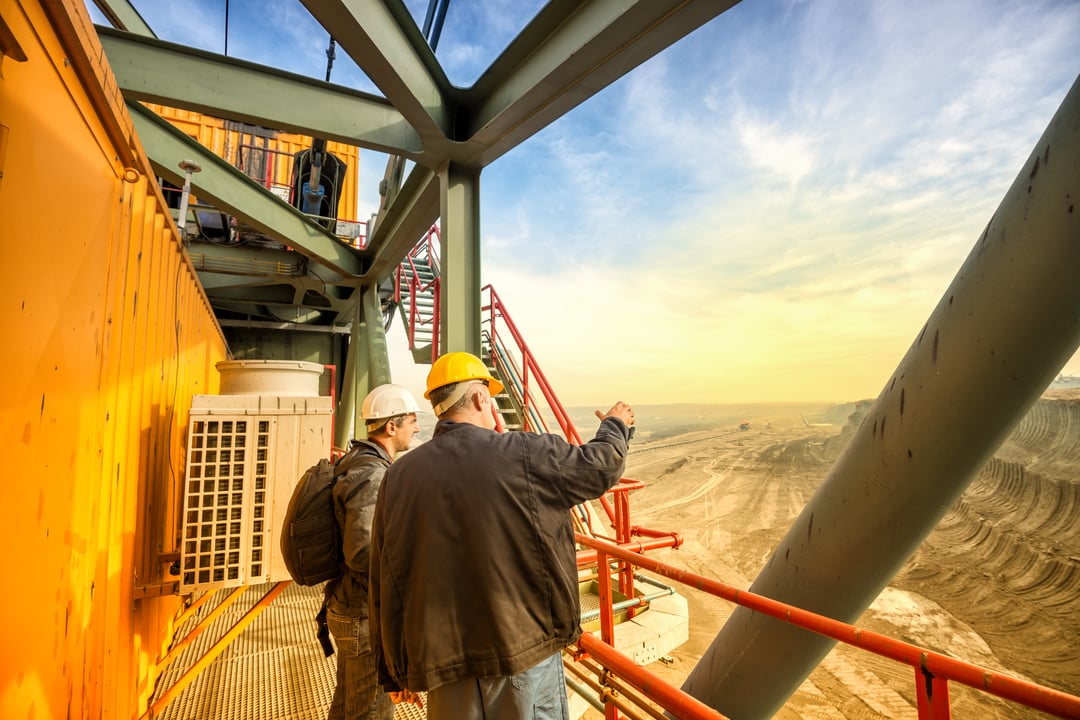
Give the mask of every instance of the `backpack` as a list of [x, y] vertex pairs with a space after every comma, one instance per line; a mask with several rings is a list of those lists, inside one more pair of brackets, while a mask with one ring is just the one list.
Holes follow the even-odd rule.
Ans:
[[324, 458], [305, 472], [293, 490], [284, 518], [280, 540], [281, 553], [292, 579], [299, 585], [310, 586], [338, 578], [343, 574], [344, 562], [341, 531], [335, 515], [332, 493], [338, 473], [335, 461]]
[[281, 553], [293, 581], [300, 585], [311, 586], [329, 580], [324, 590], [324, 600], [316, 617], [317, 631], [316, 636], [327, 658], [335, 653], [327, 623], [327, 599], [333, 591], [336, 580], [343, 576], [345, 568], [342, 533], [336, 516], [333, 498], [333, 491], [338, 478], [354, 466], [371, 460], [351, 452], [337, 462], [324, 458], [306, 471], [294, 488], [284, 517], [280, 542]]

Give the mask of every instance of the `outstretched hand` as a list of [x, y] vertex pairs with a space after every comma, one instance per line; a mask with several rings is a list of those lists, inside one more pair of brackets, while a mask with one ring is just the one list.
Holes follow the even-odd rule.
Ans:
[[599, 410], [594, 411], [596, 416], [601, 421], [609, 417], [615, 417], [623, 421], [628, 427], [633, 426], [635, 417], [634, 412], [630, 406], [624, 402], [619, 401], [607, 412], [603, 413]]

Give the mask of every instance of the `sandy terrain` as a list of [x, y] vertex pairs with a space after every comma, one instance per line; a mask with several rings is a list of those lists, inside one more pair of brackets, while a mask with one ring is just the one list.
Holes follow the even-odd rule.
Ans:
[[[859, 626], [1075, 694], [1080, 694], [1080, 448], [1080, 390], [1049, 392], [1032, 410], [896, 578], [858, 622]], [[656, 558], [738, 587], [749, 587], [842, 448], [854, 425], [807, 423], [803, 409], [792, 406], [744, 416], [751, 429], [739, 432], [737, 422], [726, 422], [712, 429], [634, 443], [626, 474], [647, 484], [631, 497], [634, 524], [679, 531], [686, 541], [682, 549], [656, 552]], [[857, 649], [837, 646], [776, 717], [785, 720], [916, 718], [913, 670]], [[691, 623], [689, 642], [671, 654], [670, 663], [654, 663], [650, 670], [680, 685], [734, 608], [724, 600], [687, 590]], [[1044, 715], [950, 683], [954, 718], [1036, 718]], [[857, 416], [869, 405], [844, 410]]]

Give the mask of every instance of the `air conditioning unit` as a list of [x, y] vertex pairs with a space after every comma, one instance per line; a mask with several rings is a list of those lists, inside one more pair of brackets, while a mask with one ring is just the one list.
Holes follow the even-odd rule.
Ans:
[[180, 566], [180, 593], [286, 580], [290, 577], [277, 549], [280, 528], [293, 488], [305, 470], [330, 453], [332, 441], [332, 398], [318, 394], [319, 378], [324, 368], [321, 364], [296, 361], [245, 360], [220, 362], [222, 395], [194, 395], [189, 421]]

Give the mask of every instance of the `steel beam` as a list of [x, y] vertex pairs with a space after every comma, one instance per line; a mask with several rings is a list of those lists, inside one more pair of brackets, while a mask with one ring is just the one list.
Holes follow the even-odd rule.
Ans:
[[377, 284], [392, 273], [408, 253], [440, 216], [439, 175], [423, 166], [415, 165], [379, 222], [369, 240], [367, 266], [363, 281]]
[[378, 284], [371, 284], [362, 288], [362, 314], [364, 325], [365, 340], [368, 348], [369, 378], [369, 386], [368, 391], [380, 385], [392, 382], [389, 357], [387, 346]]
[[98, 35], [125, 99], [148, 101], [228, 119], [241, 121], [384, 152], [415, 157], [422, 149], [419, 136], [385, 99], [318, 80], [172, 43], [99, 27]]
[[353, 276], [362, 274], [361, 259], [355, 252], [297, 210], [282, 201], [210, 151], [185, 135], [139, 103], [132, 101], [127, 104], [136, 130], [156, 171], [171, 182], [182, 185], [183, 178], [178, 166], [183, 159], [195, 159], [203, 170], [191, 179], [198, 197], [220, 210], [236, 216], [255, 229], [288, 245], [342, 275]]
[[445, 138], [453, 136], [451, 124], [454, 113], [446, 103], [454, 94], [454, 90], [403, 3], [378, 0], [300, 0], [303, 4], [357, 64], [418, 133], [427, 149], [432, 143], [445, 146]]
[[[855, 622], [906, 562], [1080, 345], [1080, 84], [1077, 80], [959, 271], [849, 443], [752, 586], [752, 592], [844, 622]], [[740, 607], [730, 618], [684, 684], [684, 689], [728, 716], [742, 720], [772, 717], [836, 643]]]
[[362, 336], [361, 321], [362, 313], [360, 307], [361, 299], [360, 290], [356, 289], [351, 298], [354, 309], [348, 348], [344, 362], [344, 371], [339, 402], [335, 415], [334, 446], [346, 451], [352, 438], [361, 436], [359, 431], [363, 426], [360, 416], [360, 402], [358, 398], [359, 386], [366, 387], [368, 382], [367, 369], [367, 347]]
[[468, 92], [464, 101], [469, 112], [460, 113], [468, 124], [459, 134], [458, 140], [469, 142], [452, 155], [458, 163], [483, 167], [531, 137], [645, 61], [654, 56], [736, 4], [737, 0], [637, 0], [633, 2], [584, 3], [577, 0], [553, 0], [531, 21]]
[[148, 37], [156, 37], [156, 35], [128, 0], [93, 0], [93, 2], [114, 27], [132, 33]]
[[441, 293], [440, 302], [442, 307], [440, 335], [442, 352], [465, 351], [479, 356], [481, 352], [481, 295], [479, 214], [480, 210], [479, 172], [449, 164], [440, 173], [442, 191], [441, 210]]

